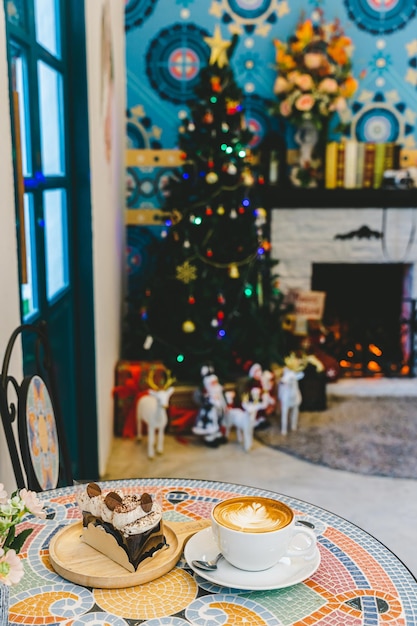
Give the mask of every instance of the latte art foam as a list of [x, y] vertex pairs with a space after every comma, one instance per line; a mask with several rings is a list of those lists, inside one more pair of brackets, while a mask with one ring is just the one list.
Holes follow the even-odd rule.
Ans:
[[265, 498], [258, 499], [250, 497], [242, 497], [225, 501], [216, 505], [213, 514], [216, 521], [223, 526], [231, 529], [251, 533], [269, 532], [275, 531], [288, 525], [292, 520], [293, 514], [290, 508], [280, 502]]

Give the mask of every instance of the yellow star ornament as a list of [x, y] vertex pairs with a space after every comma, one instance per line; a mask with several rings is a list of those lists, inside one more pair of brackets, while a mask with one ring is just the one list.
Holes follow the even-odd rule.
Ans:
[[222, 39], [219, 25], [216, 25], [213, 37], [205, 37], [204, 39], [206, 43], [207, 43], [211, 50], [210, 58], [209, 62], [211, 66], [217, 63], [218, 67], [221, 68], [228, 64], [229, 61], [227, 53], [227, 49], [230, 47], [231, 43], [227, 41]]
[[197, 267], [189, 263], [189, 261], [185, 261], [183, 264], [176, 267], [176, 279], [186, 284], [190, 283], [197, 279]]

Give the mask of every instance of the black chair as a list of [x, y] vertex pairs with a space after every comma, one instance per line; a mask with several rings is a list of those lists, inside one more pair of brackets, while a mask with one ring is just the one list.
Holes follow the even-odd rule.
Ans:
[[[15, 329], [9, 340], [4, 356], [0, 379], [0, 412], [9, 451], [18, 488], [27, 488], [38, 492], [73, 484], [71, 464], [58, 397], [52, 358], [45, 321], [38, 324], [24, 324]], [[24, 338], [26, 349], [32, 345], [33, 371], [20, 382], [9, 371], [11, 357], [18, 338]]]

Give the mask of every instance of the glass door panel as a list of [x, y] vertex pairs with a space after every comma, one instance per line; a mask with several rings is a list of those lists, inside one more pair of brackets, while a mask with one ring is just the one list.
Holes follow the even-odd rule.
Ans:
[[37, 260], [35, 230], [35, 220], [34, 199], [33, 194], [24, 193], [24, 220], [26, 243], [26, 265], [27, 279], [26, 283], [21, 285], [21, 293], [23, 313], [23, 321], [28, 322], [31, 317], [39, 312], [38, 297]]
[[36, 38], [39, 44], [41, 45], [54, 56], [60, 58], [61, 56], [61, 44], [59, 34], [59, 29], [57, 25], [59, 21], [59, 16], [58, 12], [59, 8], [56, 0], [35, 0], [35, 16]]
[[64, 154], [64, 143], [63, 126], [64, 114], [62, 77], [60, 73], [42, 61], [38, 61], [39, 99], [40, 126], [41, 138], [41, 154], [43, 174], [47, 176], [65, 175]]
[[45, 191], [43, 195], [44, 199], [45, 248], [46, 262], [46, 285], [48, 302], [54, 298], [67, 287], [69, 283], [68, 262], [68, 249], [67, 242], [68, 238], [67, 217], [67, 204], [65, 191], [61, 189]]
[[7, 18], [11, 24], [24, 28], [26, 24], [26, 9], [25, 4], [26, 0], [7, 0], [6, 11]]

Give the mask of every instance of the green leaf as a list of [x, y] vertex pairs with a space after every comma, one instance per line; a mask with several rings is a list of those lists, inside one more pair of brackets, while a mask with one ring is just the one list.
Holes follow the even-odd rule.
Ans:
[[33, 528], [28, 528], [23, 531], [17, 535], [12, 543], [9, 547], [19, 553], [24, 543], [29, 535], [33, 532]]
[[6, 539], [4, 543], [4, 547], [6, 548], [10, 548], [12, 543], [13, 543], [15, 536], [15, 526], [11, 526], [8, 532]]

